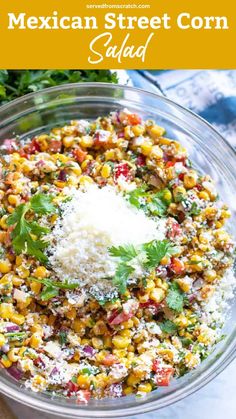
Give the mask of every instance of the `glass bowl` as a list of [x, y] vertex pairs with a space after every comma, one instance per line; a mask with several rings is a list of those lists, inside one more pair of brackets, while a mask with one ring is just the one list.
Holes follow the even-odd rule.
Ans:
[[[161, 96], [130, 87], [99, 83], [85, 83], [60, 86], [25, 96], [1, 107], [0, 112], [0, 141], [18, 135], [23, 138], [31, 137], [42, 132], [49, 131], [51, 127], [58, 126], [71, 120], [80, 118], [89, 119], [126, 107], [146, 118], [154, 119], [160, 125], [166, 128], [168, 137], [180, 140], [186, 147], [195, 166], [201, 171], [210, 175], [216, 182], [218, 190], [224, 202], [228, 204], [233, 214], [230, 223], [230, 232], [236, 239], [236, 202], [235, 198], [236, 180], [235, 152], [225, 140], [205, 121], [186, 109]], [[224, 332], [227, 338], [218, 344], [211, 355], [194, 371], [178, 379], [173, 380], [169, 387], [159, 389], [142, 398], [129, 396], [118, 399], [91, 400], [88, 405], [79, 405], [73, 400], [56, 397], [51, 398], [48, 394], [33, 393], [21, 386], [2, 369], [0, 375], [0, 391], [19, 402], [45, 412], [72, 418], [91, 418], [126, 417], [130, 415], [140, 414], [167, 406], [183, 398], [197, 390], [211, 380], [225, 368], [233, 359], [236, 353], [236, 307], [232, 304], [231, 315], [226, 322]]]

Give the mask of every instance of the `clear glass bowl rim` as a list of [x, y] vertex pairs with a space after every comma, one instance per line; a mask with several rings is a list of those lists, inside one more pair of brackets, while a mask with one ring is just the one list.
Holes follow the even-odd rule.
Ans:
[[[0, 380], [0, 392], [16, 401], [35, 409], [55, 415], [71, 418], [103, 418], [126, 417], [132, 415], [142, 414], [171, 405], [194, 393], [211, 381], [225, 369], [236, 357], [236, 336], [234, 336], [223, 356], [221, 356], [211, 364], [209, 368], [205, 371], [191, 383], [184, 388], [184, 391], [180, 389], [166, 396], [163, 400], [157, 398], [156, 400], [138, 405], [134, 403], [127, 408], [123, 409], [115, 409], [115, 411], [103, 410], [99, 409], [94, 410], [84, 409], [82, 405], [77, 407], [68, 407], [68, 405], [63, 406], [57, 406], [53, 404], [53, 399], [49, 402], [37, 399], [29, 391], [27, 395], [25, 393], [21, 393], [20, 388], [16, 390], [10, 384], [6, 384]], [[140, 94], [153, 99], [157, 98], [162, 101], [168, 103], [184, 114], [198, 120], [200, 124], [213, 133], [216, 139], [224, 146], [231, 161], [235, 160], [236, 151], [212, 125], [192, 111], [157, 93], [153, 93], [142, 89], [124, 85], [116, 84], [91, 82], [89, 83], [74, 83], [66, 84], [45, 89], [25, 95], [6, 104], [0, 107], [0, 122], [8, 114], [9, 110], [14, 109], [23, 104], [29, 103], [30, 107], [36, 106], [30, 101], [45, 94], [56, 93], [65, 93], [67, 90], [79, 88], [89, 88], [103, 87], [112, 90], [118, 89], [130, 91]]]

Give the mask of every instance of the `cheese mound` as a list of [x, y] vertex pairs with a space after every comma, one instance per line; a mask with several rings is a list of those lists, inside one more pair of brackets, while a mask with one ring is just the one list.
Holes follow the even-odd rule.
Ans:
[[[61, 281], [78, 282], [81, 286], [99, 284], [106, 278], [114, 276], [117, 262], [114, 258], [109, 255], [108, 248], [112, 246], [116, 246], [128, 244], [138, 245], [155, 239], [159, 240], [163, 240], [165, 236], [165, 220], [163, 219], [156, 221], [147, 217], [144, 212], [133, 207], [114, 187], [106, 186], [100, 189], [97, 185], [90, 185], [83, 191], [78, 189], [73, 193], [71, 201], [64, 204], [63, 213], [63, 217], [57, 221], [56, 225], [51, 235], [50, 261], [56, 274]], [[112, 283], [105, 279], [106, 283]]]

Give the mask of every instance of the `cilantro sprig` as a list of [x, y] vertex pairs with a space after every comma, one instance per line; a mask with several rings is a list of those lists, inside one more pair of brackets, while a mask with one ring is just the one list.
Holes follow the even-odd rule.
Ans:
[[185, 300], [185, 298], [184, 294], [177, 283], [178, 282], [174, 282], [169, 286], [166, 299], [167, 306], [172, 310], [177, 312], [178, 313], [182, 312]]
[[[14, 212], [7, 218], [7, 226], [15, 226], [11, 234], [13, 249], [18, 254], [25, 252], [29, 255], [36, 257], [39, 261], [43, 263], [47, 262], [47, 258], [43, 251], [47, 245], [41, 238], [43, 234], [47, 234], [50, 230], [47, 228], [42, 226], [35, 221], [29, 221], [26, 217], [30, 212], [34, 214], [41, 215], [47, 214], [55, 212], [56, 208], [52, 203], [52, 196], [39, 193], [39, 194], [33, 196], [29, 202], [17, 206]], [[33, 240], [32, 235], [36, 235], [37, 239]]]
[[163, 333], [165, 333], [169, 335], [175, 334], [177, 330], [177, 327], [175, 323], [170, 320], [166, 320], [159, 324], [159, 325]]
[[144, 185], [140, 187], [135, 189], [128, 194], [128, 198], [130, 203], [137, 208], [142, 210], [151, 215], [162, 217], [164, 217], [167, 213], [168, 208], [172, 200], [168, 189], [163, 189], [154, 194], [147, 192], [147, 187], [148, 186]]
[[43, 301], [47, 301], [59, 295], [59, 293], [60, 289], [69, 290], [75, 289], [79, 287], [79, 283], [70, 283], [66, 281], [65, 282], [55, 281], [51, 280], [48, 278], [41, 279], [33, 277], [28, 278], [33, 281], [38, 282], [44, 285], [44, 287], [39, 297]]
[[126, 290], [128, 280], [134, 272], [135, 270], [133, 263], [135, 260], [142, 265], [143, 269], [148, 272], [159, 265], [162, 258], [166, 256], [170, 256], [178, 252], [178, 248], [170, 243], [168, 240], [153, 240], [153, 241], [146, 243], [136, 247], [129, 244], [124, 246], [114, 247], [114, 246], [108, 249], [110, 255], [118, 259], [115, 275], [112, 279], [114, 285], [118, 287], [120, 293], [123, 294]]

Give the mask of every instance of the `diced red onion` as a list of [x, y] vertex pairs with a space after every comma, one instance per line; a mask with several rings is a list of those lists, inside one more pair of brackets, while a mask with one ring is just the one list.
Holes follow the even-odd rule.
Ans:
[[16, 366], [13, 365], [7, 369], [8, 373], [14, 378], [18, 381], [22, 378], [23, 374], [23, 372], [19, 370]]
[[12, 324], [8, 324], [10, 325], [6, 326], [6, 331], [9, 332], [15, 332], [20, 330], [20, 327], [18, 325]]
[[9, 351], [10, 347], [8, 344], [4, 344], [6, 345], [3, 345], [0, 349], [2, 352], [7, 353]]
[[84, 354], [90, 357], [94, 356], [96, 352], [91, 346], [87, 345], [86, 344], [83, 348], [83, 350]]
[[59, 371], [57, 367], [54, 367], [51, 372], [50, 375], [51, 378], [52, 376], [57, 374]]

